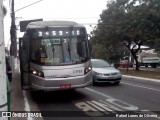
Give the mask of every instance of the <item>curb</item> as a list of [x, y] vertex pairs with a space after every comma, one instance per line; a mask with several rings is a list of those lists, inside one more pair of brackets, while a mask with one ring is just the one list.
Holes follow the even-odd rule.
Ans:
[[160, 80], [158, 79], [154, 79], [141, 77], [132, 76], [126, 75], [122, 75], [122, 77], [126, 77], [136, 79], [144, 80], [156, 82], [160, 82]]

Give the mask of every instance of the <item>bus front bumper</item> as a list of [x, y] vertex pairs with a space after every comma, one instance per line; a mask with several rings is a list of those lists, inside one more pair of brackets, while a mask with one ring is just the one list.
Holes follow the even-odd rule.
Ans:
[[31, 88], [34, 90], [38, 90], [51, 91], [58, 90], [69, 89], [80, 88], [88, 86], [92, 84], [92, 72], [87, 73], [86, 75], [82, 76], [71, 77], [65, 78], [59, 78], [47, 79], [39, 77], [32, 75], [30, 76], [31, 82]]

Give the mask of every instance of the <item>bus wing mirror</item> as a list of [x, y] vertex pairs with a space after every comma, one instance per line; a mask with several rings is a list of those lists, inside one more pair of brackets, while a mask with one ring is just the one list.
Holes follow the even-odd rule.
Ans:
[[92, 51], [92, 47], [91, 42], [92, 41], [88, 40], [89, 51], [91, 52]]
[[87, 34], [88, 41], [89, 51], [92, 51], [91, 39], [91, 35]]

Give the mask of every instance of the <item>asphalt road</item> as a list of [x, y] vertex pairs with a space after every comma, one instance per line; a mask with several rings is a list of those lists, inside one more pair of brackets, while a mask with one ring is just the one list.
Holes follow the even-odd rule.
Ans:
[[119, 120], [123, 119], [128, 120], [156, 120], [160, 119], [156, 117], [157, 115], [160, 117], [160, 82], [155, 82], [135, 79], [123, 78], [121, 82], [118, 86], [111, 84], [99, 84], [96, 86], [91, 86], [86, 88], [82, 88], [74, 90], [61, 91], [47, 92], [26, 92], [27, 97], [31, 111], [35, 111], [39, 110], [43, 113], [45, 111], [51, 111], [43, 114], [49, 116], [42, 119], [47, 120], [79, 120]]

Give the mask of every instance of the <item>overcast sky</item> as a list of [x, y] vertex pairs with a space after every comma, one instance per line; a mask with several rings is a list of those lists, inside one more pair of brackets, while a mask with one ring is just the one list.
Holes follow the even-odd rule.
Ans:
[[[15, 14], [17, 18], [16, 23], [17, 25], [19, 21], [35, 19], [43, 18], [43, 20], [71, 20], [80, 23], [84, 23], [82, 24], [86, 25], [88, 32], [93, 29], [89, 26], [92, 25], [94, 28], [94, 26], [97, 22], [99, 18], [99, 16], [106, 7], [107, 1], [109, 0], [44, 0], [26, 8], [16, 11], [17, 10], [25, 6], [40, 0], [15, 0]], [[5, 18], [4, 20], [5, 30], [5, 39], [6, 43], [9, 43], [10, 36], [9, 36], [7, 31], [8, 31], [10, 27], [10, 23], [9, 21], [10, 17], [9, 15], [10, 11], [8, 9], [8, 14]], [[6, 0], [8, 1], [10, 0]]]

